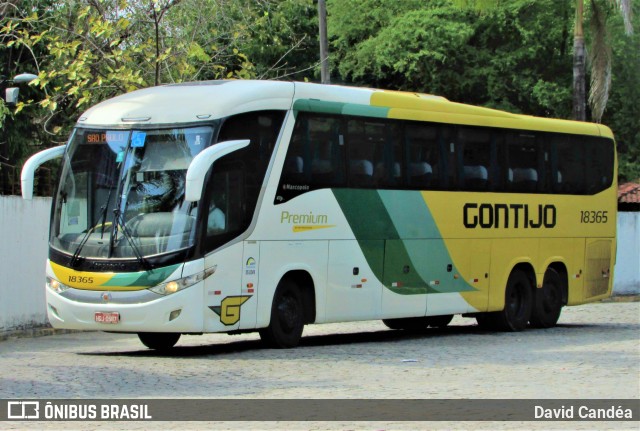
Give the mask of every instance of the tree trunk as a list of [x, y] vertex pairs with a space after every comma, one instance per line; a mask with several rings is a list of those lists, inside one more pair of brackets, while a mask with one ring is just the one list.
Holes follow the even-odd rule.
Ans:
[[329, 57], [328, 47], [327, 26], [326, 17], [327, 19], [326, 4], [325, 0], [319, 0], [318, 3], [319, 27], [321, 74], [321, 84], [330, 84]]
[[583, 30], [583, 0], [576, 0], [576, 17], [574, 37], [573, 72], [573, 119], [580, 121], [586, 121], [586, 83], [585, 44]]
[[573, 119], [580, 121], [586, 121], [586, 102], [585, 51], [585, 42], [583, 37], [575, 37], [574, 42], [573, 71]]

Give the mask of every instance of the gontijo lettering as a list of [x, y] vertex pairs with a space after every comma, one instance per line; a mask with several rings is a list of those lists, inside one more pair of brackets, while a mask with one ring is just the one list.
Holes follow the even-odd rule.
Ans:
[[484, 229], [489, 228], [522, 228], [526, 229], [531, 228], [535, 229], [540, 228], [552, 228], [556, 226], [557, 214], [555, 205], [546, 205], [540, 204], [536, 206], [531, 206], [527, 204], [512, 204], [466, 203], [463, 208], [463, 223], [466, 228], [475, 228], [479, 227]]

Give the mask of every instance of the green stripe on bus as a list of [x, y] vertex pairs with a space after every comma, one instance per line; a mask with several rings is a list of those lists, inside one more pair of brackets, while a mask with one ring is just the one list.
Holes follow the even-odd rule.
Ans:
[[329, 102], [311, 99], [299, 99], [294, 102], [293, 109], [295, 111], [320, 113], [340, 115], [362, 116], [380, 118], [388, 118], [389, 108], [366, 105], [335, 102]]
[[385, 239], [399, 239], [400, 237], [380, 196], [377, 190], [349, 189], [331, 189], [349, 223], [354, 234], [358, 240]]
[[107, 282], [102, 285], [105, 286], [154, 286], [161, 283], [178, 268], [181, 264], [176, 264], [165, 267], [157, 268], [152, 270], [132, 273], [126, 273], [116, 274]]
[[[458, 273], [434, 220], [419, 191], [404, 192], [379, 190], [332, 189], [334, 195], [354, 234], [369, 265], [378, 279], [390, 290], [401, 295], [472, 291], [477, 290], [461, 279], [454, 283], [453, 275]], [[384, 254], [384, 259], [380, 259], [380, 253]], [[447, 268], [452, 263], [451, 271]]]
[[418, 238], [422, 239], [433, 238], [441, 239], [441, 235], [436, 225], [435, 221], [420, 192], [413, 191], [379, 190], [378, 193], [385, 208], [400, 238]]

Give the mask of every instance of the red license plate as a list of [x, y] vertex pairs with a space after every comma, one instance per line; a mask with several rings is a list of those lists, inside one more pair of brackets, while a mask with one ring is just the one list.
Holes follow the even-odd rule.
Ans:
[[96, 323], [115, 324], [119, 323], [120, 315], [119, 317], [119, 312], [95, 312], [94, 318]]

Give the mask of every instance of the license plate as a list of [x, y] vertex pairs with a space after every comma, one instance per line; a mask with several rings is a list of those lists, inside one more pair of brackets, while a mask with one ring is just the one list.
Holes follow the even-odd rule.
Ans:
[[120, 315], [119, 317], [119, 312], [95, 312], [94, 318], [96, 323], [115, 324], [119, 323]]

